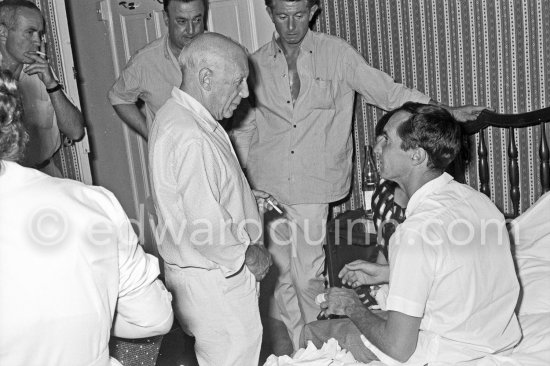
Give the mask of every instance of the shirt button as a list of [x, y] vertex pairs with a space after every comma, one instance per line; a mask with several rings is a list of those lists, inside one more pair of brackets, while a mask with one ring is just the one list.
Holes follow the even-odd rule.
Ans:
[[287, 100], [287, 104], [290, 104], [290, 102], [291, 101]]
[[294, 154], [294, 151], [291, 151], [291, 154]]
[[296, 128], [298, 126], [295, 125], [292, 127]]
[[282, 77], [285, 78], [286, 76], [286, 74], [282, 74]]

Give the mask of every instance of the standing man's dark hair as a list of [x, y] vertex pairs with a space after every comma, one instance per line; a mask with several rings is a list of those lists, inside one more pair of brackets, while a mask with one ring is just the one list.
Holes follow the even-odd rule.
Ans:
[[[308, 4], [308, 8], [309, 6], [310, 8], [315, 5], [320, 6], [320, 0], [306, 0]], [[266, 7], [270, 7], [271, 8], [273, 4], [273, 0], [265, 0], [265, 3]], [[291, 2], [298, 2], [303, 0], [284, 0], [282, 1]]]

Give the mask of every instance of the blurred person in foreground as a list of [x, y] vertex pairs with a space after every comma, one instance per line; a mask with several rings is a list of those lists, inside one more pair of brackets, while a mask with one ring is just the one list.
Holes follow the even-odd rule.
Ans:
[[272, 197], [262, 192], [252, 192], [241, 169], [227, 134], [218, 121], [231, 116], [243, 98], [248, 98], [247, 76], [249, 71], [247, 56], [242, 47], [226, 37], [215, 33], [206, 33], [196, 37], [181, 53], [179, 59], [183, 74], [183, 81], [180, 87], [173, 88], [171, 97], [158, 112], [153, 124], [149, 141], [149, 158], [155, 204], [159, 220], [157, 231], [159, 251], [164, 261], [167, 284], [174, 297], [176, 315], [184, 330], [195, 337], [195, 350], [199, 364], [215, 366], [234, 365], [250, 366], [258, 364], [262, 333], [258, 304], [257, 281], [263, 279], [271, 264], [271, 259], [261, 240], [262, 226], [255, 194], [262, 205]]
[[488, 197], [468, 186], [455, 181], [445, 170], [461, 149], [461, 129], [450, 113], [438, 106], [415, 103], [407, 103], [390, 113], [389, 119], [377, 137], [375, 151], [380, 161], [380, 177], [397, 183], [407, 197], [406, 220], [398, 226], [389, 240], [389, 265], [357, 261], [341, 270], [342, 282], [353, 286], [390, 283], [385, 314], [376, 314], [367, 308], [353, 289], [330, 288], [325, 296], [326, 300], [321, 306], [327, 315], [344, 315], [350, 318], [315, 322], [305, 325], [301, 341], [311, 340], [318, 345], [333, 336], [361, 362], [379, 359], [386, 364], [422, 365], [436, 363], [454, 364], [481, 359], [486, 355], [510, 352], [522, 336], [514, 310], [519, 294], [519, 286], [514, 267], [504, 218]]
[[125, 213], [112, 193], [100, 187], [88, 186], [76, 181], [51, 177], [39, 171], [21, 166], [17, 162], [23, 155], [27, 138], [21, 119], [22, 112], [16, 82], [9, 72], [3, 70], [0, 74], [0, 364], [14, 366], [50, 365], [55, 366], [95, 365], [99, 366], [110, 365], [108, 342], [111, 335], [126, 338], [139, 338], [165, 334], [170, 330], [173, 320], [170, 295], [158, 278], [159, 270], [157, 258], [144, 253]]
[[22, 119], [30, 141], [21, 160], [22, 165], [40, 170], [52, 176], [63, 177], [59, 167], [54, 163], [54, 158], [62, 146], [64, 136], [73, 141], [81, 139], [85, 133], [83, 116], [74, 104], [69, 100], [57, 78], [54, 74], [47, 58], [44, 37], [44, 19], [39, 9], [33, 2], [25, 0], [5, 0], [0, 3], [0, 58], [1, 69], [10, 71], [17, 81], [24, 112]]

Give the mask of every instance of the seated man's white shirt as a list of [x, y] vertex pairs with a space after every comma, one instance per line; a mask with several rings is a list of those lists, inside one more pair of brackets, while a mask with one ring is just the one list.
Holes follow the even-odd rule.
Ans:
[[417, 348], [407, 363], [424, 365], [429, 362], [446, 362], [452, 364], [476, 359], [510, 349], [519, 341], [521, 334], [514, 311], [519, 291], [503, 216], [487, 197], [468, 186], [458, 183], [446, 173], [422, 186], [410, 199], [406, 213], [407, 220], [399, 226], [390, 241], [389, 252], [390, 276], [387, 310], [422, 318]]
[[0, 365], [109, 365], [108, 344], [112, 329], [113, 335], [129, 338], [153, 336], [169, 332], [172, 322], [171, 296], [157, 278], [159, 271], [157, 258], [144, 253], [121, 206], [111, 193], [100, 187], [87, 186], [79, 182], [51, 177], [33, 169], [24, 168], [15, 163], [4, 162], [0, 171]]

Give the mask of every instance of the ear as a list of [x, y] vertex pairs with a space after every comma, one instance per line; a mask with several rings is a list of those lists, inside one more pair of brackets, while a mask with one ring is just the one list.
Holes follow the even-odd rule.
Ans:
[[410, 157], [413, 164], [415, 166], [421, 165], [428, 162], [428, 157], [427, 153], [423, 148], [419, 147], [418, 147], [414, 149], [411, 149], [411, 153]]
[[199, 72], [199, 84], [204, 90], [211, 91], [213, 87], [213, 80], [212, 75], [213, 73], [211, 69], [207, 68], [202, 68]]
[[309, 20], [311, 23], [311, 21], [318, 10], [319, 8], [317, 4], [314, 4], [310, 9], [309, 16]]

